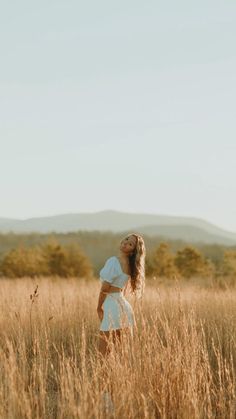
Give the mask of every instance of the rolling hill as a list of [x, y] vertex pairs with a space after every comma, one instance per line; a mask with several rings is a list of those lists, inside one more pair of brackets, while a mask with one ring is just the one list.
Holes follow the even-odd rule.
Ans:
[[72, 213], [45, 217], [31, 218], [23, 220], [4, 218], [0, 218], [0, 233], [6, 233], [10, 232], [19, 233], [28, 233], [32, 232], [47, 233], [58, 232], [62, 233], [78, 231], [98, 231], [102, 232], [106, 231], [119, 232], [128, 232], [132, 231], [151, 236], [159, 236], [174, 240], [178, 239], [191, 242], [214, 243], [229, 245], [236, 245], [236, 233], [230, 232], [222, 229], [204, 220], [196, 218], [165, 215], [138, 213], [129, 213], [111, 210], [89, 213]]

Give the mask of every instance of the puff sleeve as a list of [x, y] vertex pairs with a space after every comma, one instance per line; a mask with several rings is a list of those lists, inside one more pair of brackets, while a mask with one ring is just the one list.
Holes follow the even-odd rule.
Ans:
[[110, 283], [114, 282], [113, 281], [119, 274], [117, 267], [117, 265], [114, 257], [110, 257], [106, 262], [104, 266], [100, 271], [100, 279], [102, 282], [105, 281]]

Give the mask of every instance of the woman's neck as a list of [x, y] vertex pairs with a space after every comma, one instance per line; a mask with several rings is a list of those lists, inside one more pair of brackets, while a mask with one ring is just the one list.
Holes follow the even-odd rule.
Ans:
[[123, 262], [128, 264], [129, 262], [129, 257], [128, 255], [123, 253], [124, 252], [119, 252], [118, 257], [120, 260], [125, 261]]

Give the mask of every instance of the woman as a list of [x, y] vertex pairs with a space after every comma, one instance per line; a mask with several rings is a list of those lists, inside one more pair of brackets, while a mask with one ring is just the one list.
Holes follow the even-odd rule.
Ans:
[[109, 257], [100, 272], [100, 279], [102, 283], [98, 301], [97, 310], [98, 315], [101, 322], [99, 334], [99, 351], [104, 357], [108, 351], [108, 344], [111, 333], [114, 341], [121, 339], [121, 332], [130, 331], [133, 336], [133, 327], [135, 324], [135, 319], [133, 310], [130, 304], [125, 298], [125, 294], [129, 287], [132, 294], [139, 298], [142, 296], [145, 285], [145, 261], [146, 251], [143, 238], [139, 234], [131, 233], [121, 240], [119, 248], [119, 252], [118, 256], [113, 256]]

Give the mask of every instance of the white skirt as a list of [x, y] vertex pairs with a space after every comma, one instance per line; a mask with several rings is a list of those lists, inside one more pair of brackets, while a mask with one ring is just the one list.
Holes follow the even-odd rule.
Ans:
[[135, 319], [133, 310], [129, 302], [125, 299], [124, 295], [120, 292], [114, 292], [112, 293], [108, 293], [103, 304], [104, 315], [100, 325], [100, 331], [108, 331], [112, 329], [121, 329], [125, 327], [132, 327], [135, 323]]

